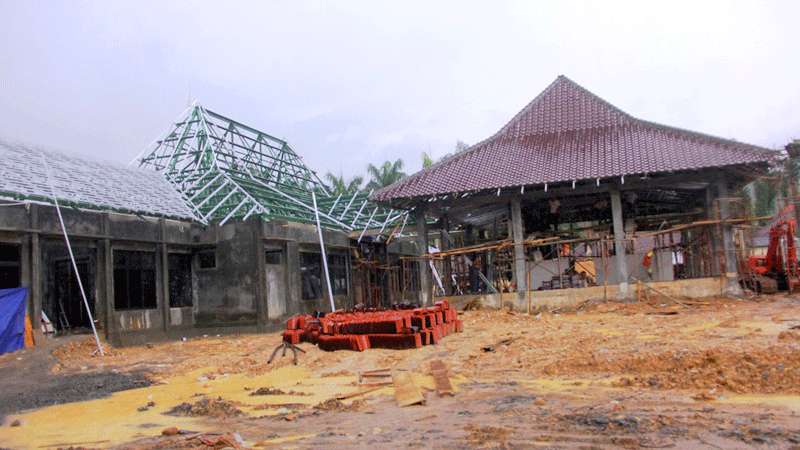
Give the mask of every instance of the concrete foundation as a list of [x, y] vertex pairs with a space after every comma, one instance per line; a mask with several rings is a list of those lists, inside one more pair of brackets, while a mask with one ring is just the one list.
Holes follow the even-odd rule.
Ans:
[[[529, 298], [532, 309], [544, 307], [550, 309], [575, 306], [589, 300], [617, 300], [621, 291], [619, 285], [610, 285], [581, 288], [575, 288], [541, 291], [529, 291], [525, 299], [520, 299], [515, 292], [510, 293], [458, 296], [438, 297], [437, 300], [445, 298], [459, 309], [468, 303], [477, 300], [485, 307], [498, 308], [509, 306], [518, 311], [527, 311]], [[723, 295], [723, 284], [718, 277], [646, 283], [652, 287], [671, 296], [690, 298], [702, 298]], [[633, 284], [628, 287], [635, 292], [636, 286]]]

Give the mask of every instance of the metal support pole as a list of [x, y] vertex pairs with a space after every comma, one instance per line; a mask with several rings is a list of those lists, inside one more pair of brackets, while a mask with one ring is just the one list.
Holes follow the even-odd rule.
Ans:
[[69, 238], [65, 226], [53, 184], [50, 175], [49, 166], [45, 158], [44, 154], [40, 154], [44, 165], [46, 176], [51, 192], [58, 217], [72, 265], [86, 310], [95, 340], [98, 351], [100, 356], [104, 356], [104, 352], [98, 336], [94, 321], [85, 292], [74, 256]]
[[312, 198], [320, 244], [325, 275], [330, 304], [332, 313], [335, 310], [335, 306], [327, 260], [322, 232], [317, 205], [315, 193], [312, 190]]

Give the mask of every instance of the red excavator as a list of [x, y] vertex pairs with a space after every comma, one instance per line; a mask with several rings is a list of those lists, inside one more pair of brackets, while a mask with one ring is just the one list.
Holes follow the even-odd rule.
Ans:
[[748, 259], [749, 279], [746, 283], [747, 287], [757, 292], [774, 293], [780, 290], [794, 291], [800, 287], [800, 276], [798, 272], [798, 263], [795, 236], [796, 222], [792, 219], [778, 221], [769, 230], [769, 246], [766, 256], [750, 256]]

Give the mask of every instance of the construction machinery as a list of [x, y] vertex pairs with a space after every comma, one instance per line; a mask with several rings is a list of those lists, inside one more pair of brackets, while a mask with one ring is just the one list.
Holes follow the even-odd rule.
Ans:
[[778, 221], [769, 230], [769, 245], [766, 255], [756, 256], [750, 256], [747, 261], [749, 274], [745, 281], [746, 287], [757, 292], [766, 293], [774, 293], [780, 290], [793, 292], [800, 287], [800, 276], [798, 272], [798, 263], [795, 236], [796, 222], [792, 219]]

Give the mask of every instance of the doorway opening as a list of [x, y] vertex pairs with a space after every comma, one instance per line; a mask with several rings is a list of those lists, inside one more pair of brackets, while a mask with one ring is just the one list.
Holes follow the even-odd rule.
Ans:
[[[62, 333], [69, 332], [78, 333], [91, 332], [91, 326], [90, 317], [86, 310], [81, 293], [79, 284], [68, 253], [63, 244], [45, 244], [43, 249], [45, 276], [45, 292], [42, 309], [58, 331]], [[92, 316], [97, 320], [95, 302], [96, 251], [92, 248], [75, 246], [73, 252], [80, 277]]]

